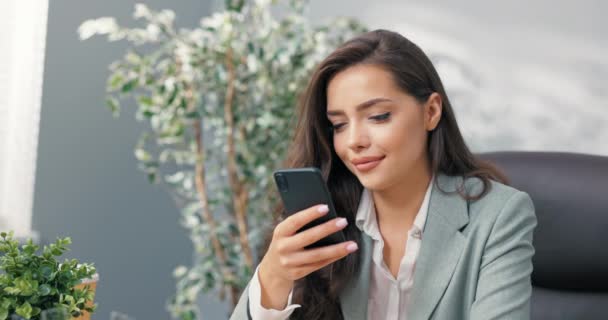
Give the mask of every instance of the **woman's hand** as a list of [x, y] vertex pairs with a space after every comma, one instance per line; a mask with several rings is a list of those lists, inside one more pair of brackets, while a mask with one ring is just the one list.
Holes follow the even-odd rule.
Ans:
[[326, 214], [328, 210], [327, 205], [318, 205], [298, 212], [290, 216], [276, 226], [273, 233], [273, 237], [266, 254], [260, 263], [258, 274], [259, 280], [262, 290], [262, 307], [280, 310], [285, 308], [288, 296], [293, 287], [295, 281], [342, 258], [358, 249], [357, 245], [353, 240], [312, 249], [303, 248], [342, 229], [348, 224], [345, 218], [338, 218], [330, 220], [322, 224], [300, 232], [295, 233], [301, 228], [310, 222]]

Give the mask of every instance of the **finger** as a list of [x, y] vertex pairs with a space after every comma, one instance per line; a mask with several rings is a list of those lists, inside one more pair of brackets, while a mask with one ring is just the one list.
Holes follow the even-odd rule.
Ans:
[[341, 256], [325, 260], [321, 261], [311, 264], [304, 266], [311, 269], [313, 270], [310, 272], [313, 272], [323, 268], [324, 267], [337, 261], [342, 259], [348, 255], [344, 255], [342, 256]]
[[314, 220], [325, 215], [329, 210], [328, 205], [317, 205], [298, 212], [290, 216], [276, 226], [275, 233], [280, 236], [290, 236], [294, 234], [305, 225]]
[[284, 239], [284, 248], [288, 251], [295, 251], [303, 248], [345, 228], [348, 223], [345, 218], [335, 218], [315, 227], [299, 232], [292, 236]]
[[345, 257], [346, 255], [336, 257], [325, 260], [320, 261], [313, 263], [307, 264], [298, 268], [296, 268], [292, 271], [294, 274], [293, 279], [297, 280], [308, 275], [309, 274], [318, 270]]
[[284, 267], [293, 268], [299, 268], [311, 264], [315, 264], [334, 259], [339, 259], [357, 250], [358, 249], [357, 244], [353, 241], [347, 241], [341, 243], [325, 246], [319, 248], [303, 250], [295, 252], [287, 256], [281, 258], [281, 263]]

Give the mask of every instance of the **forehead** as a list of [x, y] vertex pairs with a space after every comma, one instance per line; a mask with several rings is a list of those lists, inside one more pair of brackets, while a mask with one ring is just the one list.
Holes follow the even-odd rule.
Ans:
[[391, 73], [378, 66], [361, 64], [350, 67], [336, 74], [330, 81], [327, 88], [327, 109], [353, 107], [360, 103], [371, 99], [380, 98], [384, 98], [396, 100], [405, 93], [397, 86]]

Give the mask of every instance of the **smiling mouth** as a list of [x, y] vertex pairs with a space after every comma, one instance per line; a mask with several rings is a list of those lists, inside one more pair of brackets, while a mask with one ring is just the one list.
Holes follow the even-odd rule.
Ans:
[[358, 171], [363, 172], [369, 171], [377, 167], [384, 158], [385, 157], [380, 157], [382, 158], [372, 159], [368, 160], [370, 161], [360, 161], [356, 163], [352, 163]]

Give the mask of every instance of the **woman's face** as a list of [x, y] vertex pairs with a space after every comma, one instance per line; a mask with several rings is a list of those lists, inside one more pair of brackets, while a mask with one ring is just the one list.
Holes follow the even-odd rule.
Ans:
[[333, 139], [335, 151], [351, 172], [355, 174], [364, 187], [373, 190], [382, 190], [401, 183], [412, 176], [412, 170], [428, 170], [427, 141], [427, 133], [436, 127], [441, 115], [441, 97], [434, 92], [423, 106], [416, 99], [399, 88], [394, 81], [391, 74], [378, 66], [361, 64], [350, 67], [340, 72], [329, 82], [327, 90], [327, 116], [333, 127]]

